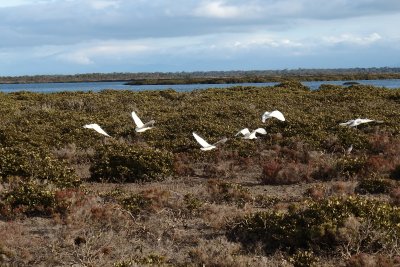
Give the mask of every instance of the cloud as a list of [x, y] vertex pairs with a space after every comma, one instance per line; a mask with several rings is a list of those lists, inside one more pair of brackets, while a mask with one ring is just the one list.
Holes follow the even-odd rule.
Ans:
[[242, 12], [241, 8], [238, 6], [227, 5], [225, 2], [221, 1], [208, 1], [203, 3], [198, 7], [194, 10], [194, 15], [201, 17], [227, 18], [237, 18], [242, 16], [244, 15], [242, 14], [247, 12]]
[[323, 40], [324, 41], [328, 44], [336, 45], [337, 44], [352, 44], [365, 46], [363, 45], [369, 45], [382, 39], [382, 37], [377, 33], [372, 33], [366, 36], [359, 36], [351, 34], [343, 34], [338, 36], [334, 36], [324, 37]]
[[[314, 61], [341, 52], [349, 54], [361, 51], [366, 55], [371, 52], [390, 62], [386, 54], [400, 49], [400, 35], [395, 25], [400, 25], [400, 1], [396, 0], [332, 0], [325, 2], [313, 0], [134, 0], [16, 0], [14, 1], [0, 1], [0, 56], [8, 62], [26, 62], [34, 72], [38, 66], [55, 64], [62, 70], [62, 66], [75, 67], [80, 70], [98, 70], [121, 66], [130, 67], [152, 66], [155, 71], [161, 66], [171, 66], [175, 69], [199, 66], [196, 62], [203, 62], [201, 66], [225, 66], [232, 69], [241, 68], [241, 60], [250, 66], [264, 66], [256, 60], [285, 59], [290, 66], [290, 58], [304, 59], [304, 64], [310, 64], [306, 57], [314, 57]], [[0, 67], [6, 73], [21, 70], [1, 61], [4, 65]], [[362, 60], [349, 56], [349, 60]]]
[[95, 9], [100, 10], [110, 8], [118, 8], [120, 5], [120, 1], [118, 0], [92, 0], [88, 2], [91, 4], [90, 5]]
[[112, 58], [113, 61], [118, 60], [131, 58], [135, 56], [139, 53], [142, 53], [149, 50], [149, 47], [146, 46], [133, 41], [132, 42], [122, 41], [110, 41], [106, 42], [95, 42], [87, 44], [79, 44], [79, 45], [66, 48], [65, 51], [58, 52], [56, 58], [73, 63], [85, 65], [91, 64], [95, 63], [97, 59]]

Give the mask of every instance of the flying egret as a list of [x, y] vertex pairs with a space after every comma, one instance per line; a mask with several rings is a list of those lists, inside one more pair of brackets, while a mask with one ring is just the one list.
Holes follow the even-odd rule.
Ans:
[[280, 111], [276, 110], [275, 110], [271, 112], [265, 112], [262, 116], [262, 121], [264, 124], [266, 120], [273, 117], [279, 120], [284, 121], [285, 121], [285, 117], [284, 116]]
[[83, 127], [88, 129], [92, 129], [99, 133], [109, 137], [111, 136], [109, 135], [97, 124], [86, 124], [88, 125], [84, 125]]
[[266, 130], [263, 128], [258, 128], [250, 132], [248, 128], [245, 128], [241, 130], [234, 136], [239, 136], [237, 135], [241, 134], [243, 135], [243, 139], [256, 139], [256, 133], [263, 134], [263, 135], [267, 134]]
[[378, 123], [383, 123], [383, 121], [378, 121], [369, 119], [365, 119], [357, 118], [357, 119], [346, 121], [348, 122], [341, 123], [338, 125], [342, 126], [355, 127], [361, 124], [365, 123], [374, 122], [374, 121]]
[[138, 132], [143, 132], [152, 128], [155, 122], [156, 121], [152, 120], [144, 124], [134, 111], [132, 113], [132, 117], [136, 125], [135, 131]]
[[205, 151], [215, 149], [217, 144], [221, 143], [225, 143], [228, 139], [226, 137], [213, 144], [212, 145], [207, 142], [202, 138], [194, 132], [192, 133], [197, 142], [202, 146], [201, 150]]

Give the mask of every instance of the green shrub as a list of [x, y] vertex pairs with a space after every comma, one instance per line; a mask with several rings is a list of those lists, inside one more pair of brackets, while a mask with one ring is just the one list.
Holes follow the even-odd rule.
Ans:
[[0, 180], [8, 181], [10, 177], [15, 176], [21, 177], [27, 179], [38, 179], [36, 180], [51, 182], [60, 187], [73, 187], [79, 185], [80, 181], [72, 168], [67, 167], [65, 162], [54, 159], [51, 154], [44, 149], [40, 148], [36, 148], [28, 145], [19, 145], [17, 146], [0, 148]]
[[34, 181], [30, 181], [28, 182], [18, 182], [11, 187], [11, 189], [4, 192], [0, 195], [0, 214], [4, 217], [12, 217], [20, 213], [22, 213], [30, 216], [43, 215], [49, 216], [55, 209], [57, 205], [55, 194], [55, 190], [48, 187], [44, 185]]
[[365, 158], [361, 157], [342, 157], [344, 158], [340, 158], [337, 162], [336, 168], [338, 172], [346, 176], [347, 177], [351, 177], [359, 173], [365, 166], [365, 162], [366, 162]]
[[310, 91], [310, 89], [306, 86], [303, 85], [300, 81], [292, 80], [287, 80], [289, 81], [285, 81], [274, 86], [274, 87], [279, 88], [285, 88], [293, 90], [297, 90]]
[[151, 199], [149, 199], [141, 195], [137, 194], [132, 194], [130, 195], [119, 200], [119, 201], [123, 208], [129, 211], [133, 216], [137, 216], [141, 211], [149, 209], [151, 207], [152, 203]]
[[167, 175], [171, 174], [173, 165], [173, 158], [172, 154], [166, 151], [146, 147], [117, 144], [110, 145], [107, 145], [97, 151], [94, 156], [93, 163], [90, 169], [91, 173], [91, 179], [95, 181], [131, 182], [160, 180], [164, 179]]
[[[273, 252], [278, 249], [283, 248], [287, 248], [289, 253], [293, 253], [299, 249], [312, 250], [316, 253], [323, 251], [327, 253], [334, 252], [339, 248], [342, 243], [340, 235], [341, 228], [345, 227], [345, 224], [349, 217], [356, 217], [362, 223], [368, 224], [369, 230], [380, 233], [373, 241], [365, 239], [365, 249], [370, 250], [374, 252], [392, 247], [398, 249], [396, 240], [400, 237], [400, 208], [388, 204], [388, 203], [365, 199], [358, 197], [350, 197], [348, 198], [332, 198], [316, 202], [310, 202], [305, 208], [299, 209], [291, 209], [288, 213], [274, 212], [259, 212], [248, 215], [228, 225], [227, 235], [231, 240], [235, 240], [240, 242], [249, 249], [254, 249], [258, 244], [262, 244], [266, 252]], [[363, 234], [356, 232], [357, 236]], [[369, 242], [373, 243], [366, 245]]]
[[309, 267], [318, 266], [317, 264], [319, 260], [314, 254], [312, 251], [298, 251], [289, 259], [291, 263], [292, 263], [294, 267]]
[[192, 194], [190, 193], [184, 195], [184, 201], [185, 207], [189, 214], [195, 214], [199, 212], [204, 203], [204, 202]]
[[105, 201], [110, 202], [118, 203], [124, 209], [130, 213], [134, 217], [141, 215], [149, 214], [165, 207], [169, 205], [169, 198], [170, 196], [168, 191], [153, 189], [144, 190], [138, 193], [129, 193], [119, 189], [114, 190], [101, 195]]
[[389, 193], [393, 186], [393, 185], [390, 180], [384, 179], [377, 179], [371, 178], [373, 179], [364, 179], [360, 181], [355, 189], [356, 192], [362, 194], [370, 193], [371, 194], [384, 194]]
[[246, 203], [253, 200], [249, 190], [241, 185], [236, 183], [224, 182], [220, 180], [209, 180], [208, 185], [208, 189], [211, 195], [213, 201], [218, 203], [227, 202], [232, 202], [236, 203], [239, 207], [243, 207]]

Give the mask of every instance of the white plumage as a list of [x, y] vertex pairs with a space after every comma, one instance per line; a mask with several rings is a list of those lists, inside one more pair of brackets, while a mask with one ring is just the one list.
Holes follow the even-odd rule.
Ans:
[[256, 133], [263, 134], [263, 135], [267, 134], [266, 130], [263, 128], [258, 128], [250, 132], [248, 128], [243, 128], [245, 129], [240, 130], [235, 136], [242, 134], [244, 139], [256, 139]]
[[365, 123], [374, 122], [374, 121], [378, 123], [383, 123], [383, 121], [377, 121], [369, 119], [364, 119], [359, 118], [351, 120], [350, 120], [346, 122], [338, 124], [341, 126], [355, 127], [361, 124]]
[[264, 124], [266, 120], [273, 117], [279, 120], [284, 121], [285, 121], [285, 117], [284, 116], [280, 111], [276, 110], [275, 110], [271, 112], [265, 112], [262, 116], [262, 121]]
[[92, 129], [99, 133], [109, 137], [111, 136], [109, 135], [97, 124], [86, 124], [88, 125], [84, 125], [83, 127], [88, 129]]
[[197, 142], [202, 146], [201, 150], [205, 151], [215, 149], [217, 144], [221, 143], [225, 143], [228, 139], [226, 137], [213, 144], [210, 144], [207, 142], [201, 137], [194, 132], [192, 133]]
[[136, 125], [135, 131], [138, 132], [143, 132], [152, 128], [155, 122], [156, 121], [152, 120], [144, 124], [134, 111], [132, 113], [132, 117]]

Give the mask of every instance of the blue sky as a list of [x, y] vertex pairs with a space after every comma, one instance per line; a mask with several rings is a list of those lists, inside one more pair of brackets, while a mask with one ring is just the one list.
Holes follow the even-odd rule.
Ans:
[[400, 67], [400, 0], [186, 0], [0, 0], [0, 76], [8, 76], [42, 74], [67, 74], [101, 72], [162, 72], [224, 70], [247, 70], [315, 68], [382, 67]]

